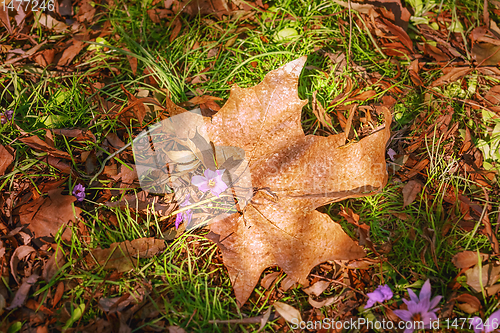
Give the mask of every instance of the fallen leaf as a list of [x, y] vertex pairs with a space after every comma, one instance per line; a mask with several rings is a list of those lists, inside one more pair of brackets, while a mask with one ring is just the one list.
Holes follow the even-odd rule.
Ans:
[[119, 243], [114, 243], [107, 249], [102, 249], [98, 248], [93, 250], [85, 259], [89, 265], [93, 265], [94, 261], [104, 266], [104, 269], [115, 269], [119, 272], [124, 272], [132, 269], [137, 262], [137, 258], [151, 258], [159, 252], [166, 248], [163, 240], [156, 239], [152, 238], [142, 238], [131, 241], [127, 241]]
[[4, 146], [0, 144], [0, 176], [4, 175], [5, 172], [10, 165], [14, 160], [14, 155], [9, 151], [13, 151], [12, 150], [9, 146], [8, 148], [10, 149], [5, 148]]
[[155, 9], [151, 9], [147, 10], [147, 11], [149, 17], [154, 23], [159, 24], [163, 21], [162, 20], [168, 19], [172, 17], [174, 13], [171, 10], [167, 9], [153, 8]]
[[[76, 221], [82, 210], [77, 207], [73, 207], [72, 203], [77, 199], [73, 196], [60, 194], [64, 190], [60, 188], [48, 192], [48, 197], [41, 197], [28, 204], [21, 206], [19, 214], [22, 225], [26, 225], [35, 235], [35, 237], [53, 237], [57, 234], [61, 227], [68, 225], [70, 221]], [[63, 240], [68, 241], [71, 239], [71, 230], [67, 227], [61, 236]]]
[[330, 283], [330, 282], [322, 280], [318, 281], [309, 287], [302, 290], [309, 295], [320, 296], [323, 292], [325, 290], [329, 287]]
[[452, 263], [458, 268], [463, 269], [461, 268], [466, 268], [474, 266], [478, 264], [478, 260], [484, 261], [484, 260], [488, 259], [489, 255], [481, 253], [478, 256], [478, 253], [474, 251], [463, 251], [454, 255], [452, 259]]
[[455, 298], [458, 303], [457, 306], [463, 311], [469, 314], [475, 313], [481, 309], [481, 304], [477, 297], [474, 296], [469, 294], [462, 294]]
[[97, 6], [93, 5], [94, 3], [90, 0], [82, 0], [80, 3], [80, 8], [77, 15], [76, 16], [77, 21], [82, 23], [86, 21], [91, 23], [97, 10]]
[[466, 75], [470, 72], [472, 71], [472, 69], [468, 67], [454, 67], [445, 74], [436, 80], [432, 82], [431, 87], [436, 87], [445, 84], [451, 83], [456, 81]]
[[316, 97], [318, 91], [314, 91], [312, 97], [313, 97], [312, 104], [312, 110], [314, 114], [322, 125], [328, 128], [332, 128], [332, 122], [330, 117], [326, 112], [326, 111], [323, 107], [318, 101]]
[[23, 279], [23, 282], [19, 288], [16, 292], [13, 300], [12, 301], [10, 306], [6, 308], [7, 310], [11, 310], [19, 307], [23, 305], [28, 297], [29, 291], [31, 289], [32, 285], [36, 283], [40, 276], [36, 274], [32, 274], [32, 275], [28, 277]]
[[79, 141], [84, 141], [88, 140], [93, 142], [96, 143], [96, 138], [94, 134], [90, 131], [86, 131], [79, 129], [55, 129], [53, 130], [54, 134], [61, 135], [68, 137], [72, 137]]
[[51, 64], [52, 64], [56, 51], [53, 49], [46, 49], [36, 54], [34, 58], [35, 62], [42, 67], [46, 67]]
[[169, 40], [171, 44], [177, 37], [180, 32], [182, 27], [182, 23], [180, 19], [177, 17], [172, 24], [173, 24], [173, 27]]
[[302, 322], [302, 319], [299, 311], [292, 306], [282, 302], [276, 301], [273, 305], [278, 313], [288, 322], [293, 323]]
[[11, 273], [13, 276], [16, 282], [19, 283], [18, 279], [17, 270], [18, 263], [30, 254], [37, 251], [32, 247], [27, 245], [21, 245], [23, 246], [18, 246], [14, 252], [11, 257], [10, 263]]
[[[365, 253], [329, 216], [316, 210], [319, 206], [349, 198], [369, 195], [381, 190], [387, 181], [385, 158], [385, 145], [390, 136], [391, 113], [386, 107], [380, 107], [386, 119], [381, 129], [357, 142], [346, 143], [346, 133], [324, 137], [311, 135], [305, 136], [300, 122], [302, 107], [308, 102], [298, 99], [298, 79], [306, 60], [305, 56], [265, 75], [264, 81], [255, 87], [244, 89], [234, 86], [228, 100], [218, 113], [210, 118], [178, 108], [177, 116], [164, 120], [157, 128], [163, 132], [153, 135], [150, 131], [134, 140], [134, 151], [140, 181], [145, 171], [161, 167], [167, 175], [173, 169], [181, 167], [182, 163], [173, 163], [166, 153], [151, 156], [150, 161], [138, 162], [138, 156], [145, 153], [155, 141], [168, 142], [161, 137], [175, 137], [176, 143], [182, 142], [186, 149], [170, 151], [188, 151], [185, 157], [194, 170], [198, 167], [215, 170], [217, 165], [226, 170], [225, 164], [235, 164], [234, 172], [224, 172], [229, 189], [237, 193], [238, 212], [219, 216], [210, 225], [211, 232], [207, 237], [218, 244], [231, 279], [238, 304], [243, 305], [251, 294], [265, 268], [277, 265], [286, 273], [291, 285], [298, 283], [304, 285], [308, 282], [307, 277], [313, 267], [328, 260], [347, 260], [361, 258]], [[205, 158], [204, 153], [213, 149], [216, 155]], [[156, 151], [168, 151], [164, 146], [156, 146]], [[189, 140], [197, 140], [193, 147], [188, 145]]]
[[233, 11], [228, 7], [227, 0], [186, 0], [177, 6], [174, 3], [174, 11], [176, 14], [180, 11], [182, 11], [193, 17], [198, 15], [203, 16], [213, 14], [217, 15], [221, 20], [223, 15], [228, 15]]
[[269, 288], [276, 279], [280, 276], [281, 272], [274, 272], [267, 274], [262, 278], [261, 282], [261, 286], [265, 288], [265, 289], [269, 289]]
[[40, 11], [34, 16], [37, 17], [37, 18], [35, 26], [40, 26], [37, 24], [39, 24], [50, 30], [52, 30], [57, 33], [59, 33], [63, 32], [69, 28], [66, 24], [57, 20], [51, 16], [46, 14]]
[[484, 98], [491, 103], [495, 105], [500, 104], [500, 85], [496, 85], [496, 86], [491, 87], [489, 91], [484, 95]]
[[75, 39], [74, 38], [72, 44], [65, 49], [61, 57], [58, 62], [58, 66], [69, 66], [73, 60], [80, 52], [84, 47], [85, 45], [84, 43]]
[[0, 21], [7, 30], [9, 34], [12, 34], [13, 32], [12, 27], [10, 21], [8, 10], [5, 9], [5, 6], [1, 6], [0, 9]]
[[417, 196], [421, 191], [423, 187], [423, 185], [420, 181], [414, 180], [410, 180], [404, 187], [402, 191], [403, 197], [404, 202], [403, 207], [405, 207], [412, 203], [416, 198]]
[[66, 152], [57, 149], [49, 145], [44, 141], [39, 138], [39, 137], [35, 135], [36, 136], [25, 137], [21, 137], [19, 140], [23, 142], [33, 149], [45, 152], [47, 152], [49, 156], [71, 160], [71, 156]]
[[182, 328], [178, 326], [169, 326], [167, 327], [168, 333], [186, 333], [186, 331]]
[[[471, 268], [466, 271], [465, 274], [467, 278], [467, 283], [476, 293], [480, 293], [483, 286], [486, 290], [491, 287], [497, 282], [500, 277], [500, 266], [492, 263], [482, 265], [482, 266], [478, 264]], [[488, 296], [492, 294], [487, 292]]]

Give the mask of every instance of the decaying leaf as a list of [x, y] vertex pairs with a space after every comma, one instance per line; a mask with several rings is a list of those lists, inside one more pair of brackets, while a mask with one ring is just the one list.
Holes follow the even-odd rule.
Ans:
[[301, 316], [299, 311], [290, 305], [287, 304], [282, 302], [276, 302], [273, 304], [277, 312], [288, 322], [301, 322], [302, 320]]
[[423, 187], [422, 183], [420, 181], [416, 180], [410, 180], [404, 187], [402, 191], [403, 195], [404, 203], [403, 207], [405, 207], [412, 203], [416, 198], [417, 196], [421, 191]]
[[[74, 196], [61, 194], [63, 188], [48, 191], [49, 197], [41, 197], [21, 207], [19, 215], [20, 215], [21, 224], [26, 225], [35, 235], [35, 237], [54, 237], [62, 226], [68, 225], [71, 221], [75, 221], [81, 212], [80, 208], [71, 206], [76, 199]], [[68, 241], [71, 239], [71, 230], [67, 227], [62, 235], [62, 239]]]
[[[385, 125], [356, 143], [347, 144], [347, 133], [323, 137], [311, 135], [305, 136], [300, 122], [302, 108], [307, 102], [298, 98], [298, 79], [306, 60], [305, 56], [267, 74], [263, 82], [254, 87], [244, 89], [234, 86], [226, 104], [211, 118], [176, 107], [174, 116], [143, 132], [134, 141], [134, 154], [141, 186], [151, 193], [164, 193], [171, 188], [175, 190], [176, 200], [187, 205], [197, 202], [196, 197], [203, 194], [195, 186], [183, 185], [191, 182], [194, 173], [197, 177], [206, 170], [221, 170], [222, 178], [232, 196], [230, 200], [237, 209], [224, 214], [220, 214], [211, 220], [209, 239], [217, 243], [222, 252], [224, 263], [228, 270], [239, 306], [243, 305], [251, 294], [265, 268], [276, 265], [286, 273], [290, 286], [297, 283], [306, 284], [308, 275], [313, 267], [327, 260], [350, 260], [362, 257], [366, 254], [329, 216], [315, 210], [320, 206], [348, 198], [370, 195], [381, 189], [386, 183], [385, 147], [390, 135], [391, 113], [386, 107], [379, 108], [385, 119]], [[150, 185], [144, 182], [146, 178], [153, 180]], [[209, 213], [210, 207], [200, 207]]]
[[71, 160], [71, 156], [66, 152], [57, 149], [52, 146], [51, 146], [37, 136], [29, 136], [31, 137], [20, 138], [20, 140], [32, 148], [38, 150], [42, 151], [47, 152], [50, 156], [60, 158]]
[[462, 251], [453, 256], [452, 261], [453, 264], [458, 268], [466, 268], [471, 267], [477, 265], [479, 260], [481, 260], [481, 262], [485, 260], [489, 257], [487, 254], [480, 253], [478, 257], [478, 252], [472, 251]]
[[114, 243], [107, 249], [102, 249], [98, 248], [94, 250], [85, 259], [89, 265], [93, 265], [94, 262], [98, 262], [100, 265], [104, 265], [104, 269], [115, 269], [119, 272], [124, 272], [134, 268], [138, 258], [150, 258], [166, 247], [163, 240], [156, 239], [152, 238], [142, 238], [131, 241], [127, 241], [119, 243]]
[[28, 296], [29, 291], [32, 285], [36, 283], [39, 277], [40, 276], [36, 274], [32, 274], [32, 275], [24, 279], [23, 278], [23, 282], [17, 291], [12, 301], [10, 306], [5, 309], [10, 310], [11, 310], [16, 308], [22, 306], [26, 300]]
[[481, 309], [481, 304], [477, 297], [474, 296], [469, 294], [460, 294], [456, 299], [457, 303], [458, 302], [457, 306], [463, 311], [469, 314], [475, 313]]
[[325, 290], [329, 287], [330, 283], [330, 282], [322, 280], [320, 280], [309, 287], [302, 290], [309, 295], [320, 296], [323, 292]]
[[479, 293], [484, 288], [487, 295], [492, 295], [499, 291], [500, 287], [500, 284], [495, 284], [500, 277], [500, 266], [493, 263], [482, 265], [482, 266], [478, 264], [472, 268], [468, 269], [465, 273], [467, 279], [467, 283], [475, 292]]
[[27, 256], [32, 253], [37, 251], [32, 247], [27, 245], [24, 245], [17, 247], [13, 254], [12, 254], [10, 262], [11, 272], [16, 282], [19, 283], [18, 279], [17, 270], [17, 266], [20, 260], [22, 260]]
[[4, 146], [0, 145], [0, 176], [2, 176], [10, 165], [13, 162], [14, 158], [13, 154], [7, 150]]
[[326, 112], [326, 111], [319, 101], [316, 99], [317, 91], [314, 91], [312, 97], [313, 97], [312, 104], [312, 108], [313, 112], [323, 127], [324, 126], [331, 129], [332, 126], [332, 122], [330, 117]]

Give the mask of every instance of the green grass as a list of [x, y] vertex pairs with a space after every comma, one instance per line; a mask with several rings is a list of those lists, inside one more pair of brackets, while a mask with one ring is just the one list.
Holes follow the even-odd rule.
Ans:
[[[299, 81], [299, 98], [311, 100], [314, 91], [334, 120], [334, 131], [341, 131], [330, 102], [343, 91], [348, 78], [352, 80], [354, 89], [375, 90], [377, 95], [363, 104], [380, 103], [382, 96], [391, 94], [380, 85], [364, 82], [357, 70], [347, 66], [339, 76], [335, 75], [336, 68], [322, 52], [347, 52], [351, 43], [351, 59], [369, 73], [378, 72], [381, 79], [404, 92], [396, 97], [394, 131], [412, 126], [419, 115], [433, 113], [422, 125], [424, 132], [450, 105], [455, 111], [453, 119], [463, 130], [467, 125], [474, 134], [482, 133], [485, 125], [468, 119], [464, 105], [453, 99], [434, 96], [433, 104], [427, 103], [424, 95], [430, 91], [414, 89], [407, 70], [408, 60], [400, 59], [401, 76], [393, 81], [398, 71], [396, 63], [378, 53], [364, 26], [354, 22], [352, 36], [338, 19], [349, 21], [347, 12], [330, 16], [342, 10], [339, 6], [321, 1], [280, 1], [274, 4], [275, 12], [258, 13], [250, 20], [227, 18], [222, 20], [180, 17], [183, 27], [182, 34], [170, 42], [173, 27], [166, 22], [154, 24], [146, 14], [151, 2], [131, 3], [116, 1], [117, 5], [99, 19], [101, 23], [109, 20], [114, 32], [105, 37], [109, 51], [100, 51], [82, 60], [79, 71], [71, 75], [53, 77], [46, 72], [32, 74], [27, 69], [2, 72], [0, 102], [3, 107], [14, 109], [17, 123], [23, 131], [44, 137], [46, 128], [85, 128], [95, 134], [97, 142], [82, 142], [60, 136], [53, 137], [57, 148], [79, 156], [86, 151], [93, 151], [98, 157], [96, 171], [108, 155], [101, 147], [109, 133], [119, 133], [127, 144], [141, 131], [137, 124], [125, 124], [101, 112], [103, 100], [115, 103], [122, 108], [128, 103], [121, 86], [133, 93], [143, 89], [161, 100], [169, 90], [173, 102], [182, 103], [199, 94], [206, 94], [227, 99], [232, 84], [248, 88], [260, 82], [269, 71], [303, 55], [308, 55], [308, 61]], [[259, 325], [240, 325], [214, 324], [209, 321], [257, 316], [263, 313], [277, 296], [302, 311], [311, 311], [306, 295], [297, 287], [285, 292], [278, 290], [279, 283], [266, 290], [258, 284], [254, 295], [242, 309], [237, 308], [228, 276], [215, 245], [204, 238], [206, 231], [196, 230], [171, 240], [166, 231], [173, 221], [160, 221], [150, 213], [108, 207], [96, 200], [110, 190], [112, 202], [119, 200], [123, 194], [108, 181], [88, 185], [82, 216], [88, 234], [80, 235], [76, 231], [69, 244], [57, 239], [68, 251], [66, 264], [51, 282], [41, 282], [34, 296], [38, 299], [51, 299], [60, 281], [67, 287], [62, 300], [69, 315], [58, 309], [56, 326], [84, 327], [105, 316], [98, 306], [95, 296], [110, 298], [140, 290], [148, 310], [130, 320], [134, 332], [174, 325], [185, 328], [189, 332], [253, 332]], [[462, 191], [473, 199], [483, 195], [476, 183], [460, 176], [454, 168], [459, 158], [456, 143], [451, 154], [440, 137], [428, 136], [426, 147], [415, 153], [430, 159], [428, 173], [422, 177], [424, 190], [411, 205], [403, 208], [402, 181], [392, 174], [387, 186], [382, 193], [366, 198], [346, 200], [323, 208], [355, 239], [357, 231], [337, 213], [342, 209], [352, 208], [371, 229], [371, 241], [378, 246], [390, 244], [390, 251], [381, 255], [382, 263], [374, 265], [372, 278], [365, 282], [365, 293], [373, 290], [382, 280], [394, 287], [394, 291], [402, 296], [409, 285], [416, 287], [430, 277], [439, 294], [448, 295], [447, 286], [459, 272], [451, 263], [451, 257], [461, 249], [490, 253], [490, 245], [486, 236], [460, 229], [456, 224], [462, 217], [457, 203], [452, 208], [442, 198], [447, 190]], [[17, 153], [13, 171], [2, 177], [0, 185], [3, 191], [13, 191], [18, 184], [38, 188], [46, 182], [66, 179], [64, 193], [69, 194], [76, 181], [73, 176], [63, 176], [37, 157], [43, 156], [15, 139], [21, 134], [18, 129], [7, 124], [0, 127], [0, 141], [15, 148]], [[139, 260], [130, 272], [115, 275], [83, 260], [96, 247], [108, 248], [113, 243], [146, 237], [166, 238], [166, 249], [152, 258]], [[309, 102], [305, 107], [302, 118], [305, 134], [327, 135], [314, 116]], [[482, 2], [466, 2], [466, 6], [477, 24], [477, 13], [482, 13]], [[279, 332], [283, 324], [275, 319], [266, 325], [266, 332]], [[423, 81], [430, 83], [442, 74], [437, 70], [422, 74]], [[125, 55], [138, 58], [137, 75], [133, 75]], [[339, 304], [319, 310], [327, 317], [334, 318]], [[342, 286], [335, 286], [326, 291], [326, 296], [338, 295], [347, 290]], [[284, 40], [277, 36], [286, 29], [295, 29], [296, 35]], [[484, 301], [489, 313], [498, 305], [491, 298]], [[489, 199], [495, 205], [490, 221], [498, 214], [497, 195]], [[85, 174], [85, 164], [71, 162], [81, 175]], [[6, 312], [0, 326], [11, 323], [12, 312]], [[458, 219], [453, 221], [444, 209], [453, 209]], [[411, 141], [412, 132], [408, 129], [401, 140]], [[129, 148], [120, 159], [131, 162]], [[353, 275], [362, 279], [363, 270], [352, 270]], [[399, 219], [394, 213], [407, 213], [407, 220]], [[84, 305], [86, 311], [78, 317], [77, 307]], [[457, 317], [469, 317], [455, 307]], [[434, 263], [431, 246], [437, 255], [438, 265]], [[128, 189], [127, 193], [136, 194], [139, 189]], [[151, 84], [148, 77], [154, 77], [158, 84]], [[443, 3], [443, 8], [450, 8], [454, 3]], [[148, 66], [153, 74], [143, 73]], [[328, 278], [339, 278], [333, 272]], [[427, 238], [434, 232], [435, 240]], [[114, 158], [110, 163], [122, 163]]]

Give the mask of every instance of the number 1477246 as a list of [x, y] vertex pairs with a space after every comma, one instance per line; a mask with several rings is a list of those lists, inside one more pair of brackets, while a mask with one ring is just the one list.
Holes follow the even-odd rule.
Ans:
[[25, 12], [29, 9], [34, 12], [39, 11], [54, 11], [55, 7], [54, 0], [47, 0], [49, 1], [41, 0], [1, 0], [1, 4], [4, 10], [19, 10], [23, 9]]

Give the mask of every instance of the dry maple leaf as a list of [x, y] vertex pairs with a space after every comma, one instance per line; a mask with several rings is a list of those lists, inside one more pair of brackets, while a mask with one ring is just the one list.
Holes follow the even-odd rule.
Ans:
[[[307, 58], [303, 57], [267, 74], [263, 82], [254, 87], [243, 89], [236, 86], [232, 88], [230, 97], [222, 109], [211, 118], [188, 112], [178, 107], [168, 107], [173, 117], [150, 129], [133, 142], [139, 178], [143, 187], [145, 183], [141, 180], [148, 170], [162, 171], [172, 188], [189, 183], [193, 170], [200, 168], [224, 170], [223, 180], [229, 187], [239, 207], [236, 213], [217, 216], [210, 226], [211, 232], [208, 237], [217, 243], [222, 252], [224, 263], [228, 270], [239, 306], [243, 305], [251, 294], [264, 269], [277, 264], [294, 281], [304, 284], [311, 269], [323, 261], [357, 259], [366, 254], [328, 215], [315, 210], [320, 206], [347, 198], [368, 195], [382, 188], [386, 182], [385, 147], [390, 135], [391, 114], [387, 108], [382, 107], [385, 117], [385, 127], [355, 143], [346, 144], [346, 133], [323, 137], [304, 134], [300, 121], [302, 108], [308, 101], [299, 99], [297, 89], [298, 79]], [[176, 159], [162, 157], [162, 150], [165, 156], [182, 153], [190, 159], [178, 159], [178, 165], [172, 164]], [[168, 150], [174, 137], [183, 147], [181, 151]], [[187, 162], [194, 163], [190, 170], [175, 173], [176, 168], [184, 166]], [[208, 150], [215, 155], [206, 157]], [[184, 202], [180, 194], [177, 202]], [[192, 194], [198, 193], [195, 187]]]
[[346, 145], [345, 133], [323, 137], [310, 135], [305, 137], [300, 121], [302, 108], [307, 101], [299, 99], [297, 88], [299, 75], [307, 59], [303, 57], [267, 74], [263, 82], [254, 87], [243, 89], [236, 86], [232, 88], [230, 97], [224, 106], [207, 125], [207, 132], [216, 146], [236, 146], [243, 149], [249, 166], [252, 184], [257, 191], [241, 213], [237, 213], [210, 225], [211, 239], [215, 240], [222, 251], [224, 263], [228, 270], [239, 306], [245, 303], [256, 285], [263, 270], [271, 265], [278, 265], [295, 281], [304, 284], [311, 269], [322, 262], [337, 259], [354, 259], [364, 256], [364, 251], [344, 233], [339, 224], [333, 222], [329, 216], [315, 210], [320, 206], [347, 198], [367, 195], [382, 188], [387, 180], [385, 160], [385, 147], [390, 135], [391, 114], [385, 107], [385, 127], [358, 142]]

